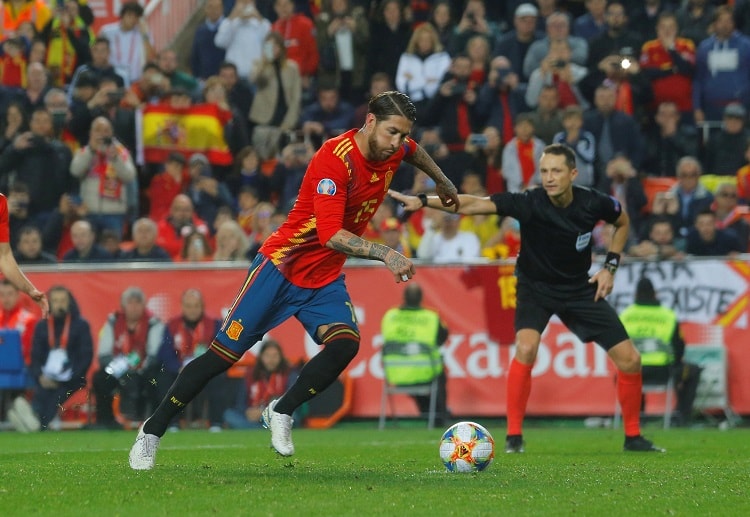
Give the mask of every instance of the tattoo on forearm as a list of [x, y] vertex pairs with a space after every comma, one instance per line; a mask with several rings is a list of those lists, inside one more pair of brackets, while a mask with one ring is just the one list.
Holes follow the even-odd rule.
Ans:
[[390, 248], [384, 245], [368, 241], [356, 236], [352, 236], [344, 241], [331, 240], [330, 244], [333, 249], [351, 256], [384, 261], [385, 258]]
[[418, 146], [416, 152], [405, 161], [413, 165], [421, 170], [437, 181], [447, 180], [444, 174], [427, 152], [420, 146]]

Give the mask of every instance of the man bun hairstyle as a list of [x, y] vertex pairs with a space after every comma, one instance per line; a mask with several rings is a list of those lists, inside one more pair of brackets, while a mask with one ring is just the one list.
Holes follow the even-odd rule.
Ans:
[[412, 122], [416, 122], [416, 108], [410, 99], [406, 94], [396, 91], [387, 91], [376, 95], [371, 98], [368, 105], [368, 111], [373, 114], [378, 121], [382, 120], [391, 116], [403, 116]]
[[571, 170], [576, 168], [576, 157], [575, 153], [572, 148], [564, 144], [560, 143], [557, 143], [546, 146], [542, 153], [547, 154], [556, 155], [565, 157], [566, 166]]

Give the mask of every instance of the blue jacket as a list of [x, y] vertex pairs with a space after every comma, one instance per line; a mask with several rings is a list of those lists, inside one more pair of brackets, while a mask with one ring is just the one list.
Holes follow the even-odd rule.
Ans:
[[205, 79], [211, 76], [218, 75], [220, 64], [224, 61], [225, 55], [225, 50], [215, 45], [214, 38], [218, 30], [218, 22], [214, 28], [211, 28], [204, 22], [196, 29], [190, 58], [191, 70], [193, 76], [200, 79]]

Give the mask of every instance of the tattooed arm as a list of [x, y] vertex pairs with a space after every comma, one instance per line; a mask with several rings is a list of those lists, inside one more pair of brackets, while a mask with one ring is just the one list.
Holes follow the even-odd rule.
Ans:
[[410, 260], [391, 248], [382, 244], [372, 242], [364, 239], [346, 230], [341, 229], [330, 238], [326, 244], [327, 247], [354, 257], [376, 260], [382, 261], [394, 275], [397, 283], [410, 279], [415, 273], [415, 269], [413, 264]]
[[460, 202], [456, 188], [453, 184], [445, 175], [437, 164], [421, 146], [417, 145], [416, 150], [412, 155], [403, 160], [424, 172], [435, 181], [436, 185], [435, 189], [443, 206], [448, 207], [453, 206], [457, 212]]

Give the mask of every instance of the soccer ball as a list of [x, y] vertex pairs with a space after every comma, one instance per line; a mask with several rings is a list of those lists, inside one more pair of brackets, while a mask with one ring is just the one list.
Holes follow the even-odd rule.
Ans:
[[449, 472], [476, 472], [484, 470], [490, 465], [494, 457], [494, 440], [490, 433], [482, 426], [473, 422], [465, 421], [454, 424], [446, 430], [441, 439], [439, 451], [441, 460]]

